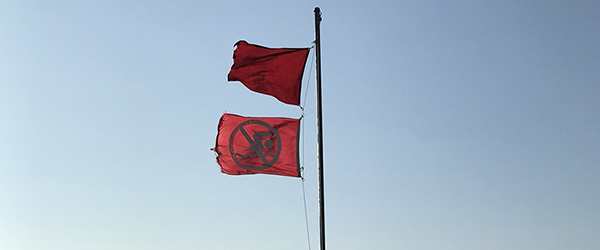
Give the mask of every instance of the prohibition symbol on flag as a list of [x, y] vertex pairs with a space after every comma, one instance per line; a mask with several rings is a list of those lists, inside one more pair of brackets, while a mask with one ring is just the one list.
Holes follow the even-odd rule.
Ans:
[[[281, 150], [281, 140], [278, 131], [267, 123], [260, 120], [249, 120], [242, 123], [235, 128], [230, 136], [229, 149], [234, 161], [238, 166], [248, 170], [262, 170], [271, 167], [278, 160]], [[257, 132], [263, 130], [261, 128], [248, 129], [255, 132], [251, 135], [246, 131], [246, 127], [250, 127], [252, 126], [260, 126], [264, 128], [263, 132]], [[244, 140], [250, 144], [248, 148], [244, 149], [245, 147], [235, 149], [235, 145], [244, 145]], [[255, 158], [259, 159], [261, 163], [255, 164], [251, 164], [258, 161], [254, 160], [253, 162], [245, 161], [248, 158]], [[239, 142], [235, 143], [237, 139]], [[262, 166], [255, 166], [262, 164]]]
[[269, 174], [299, 177], [298, 137], [300, 119], [263, 117], [245, 117], [224, 113], [220, 120], [215, 150], [217, 154], [217, 162], [221, 167], [223, 173], [234, 175], [253, 174]]

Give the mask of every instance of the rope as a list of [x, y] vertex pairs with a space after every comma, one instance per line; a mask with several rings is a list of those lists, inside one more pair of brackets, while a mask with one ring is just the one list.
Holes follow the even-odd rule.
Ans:
[[[312, 69], [314, 62], [316, 56], [315, 53], [311, 53], [314, 55], [311, 58], [311, 63], [309, 69], [310, 69], [308, 73], [309, 73], [307, 79], [307, 84], [304, 96], [302, 105], [300, 107], [301, 111], [302, 109], [302, 114], [304, 114], [304, 109], [307, 98], [308, 91], [310, 84], [311, 74], [313, 70]], [[316, 47], [314, 45], [311, 47], [311, 51], [314, 51], [314, 49], [312, 48]]]
[[302, 165], [301, 170], [302, 174], [301, 178], [302, 186], [303, 199], [304, 209], [306, 228], [307, 237], [308, 249], [311, 250], [310, 239], [310, 235], [308, 217], [308, 216], [305, 191], [304, 165], [305, 161], [304, 155], [305, 147], [305, 134], [304, 129], [305, 131], [304, 113], [304, 109], [302, 109], [301, 124], [300, 123], [301, 129], [301, 134], [302, 146], [301, 157]]
[[[311, 64], [309, 68], [309, 72], [307, 80], [305, 92], [302, 104], [300, 107], [301, 111], [301, 119], [300, 117], [301, 123], [302, 144], [301, 159], [302, 165], [301, 169], [302, 175], [301, 174], [302, 188], [304, 209], [306, 228], [307, 237], [308, 249], [311, 250], [311, 246], [309, 224], [307, 208], [306, 199], [304, 172], [305, 154], [305, 122], [303, 121], [304, 115], [304, 109], [307, 98], [308, 91], [310, 84], [312, 69], [316, 55], [312, 53], [313, 55], [311, 59]], [[313, 45], [310, 49], [314, 51], [315, 46]]]
[[306, 226], [307, 236], [308, 245], [308, 249], [311, 250], [310, 239], [309, 226], [307, 210], [306, 198], [305, 191], [305, 187], [304, 183], [305, 181], [303, 177], [302, 179], [302, 186], [304, 205], [304, 209]]

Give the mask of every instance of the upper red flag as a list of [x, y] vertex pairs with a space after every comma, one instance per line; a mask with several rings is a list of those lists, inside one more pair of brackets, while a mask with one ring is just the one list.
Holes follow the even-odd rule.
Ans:
[[221, 171], [226, 174], [234, 175], [253, 174], [268, 174], [300, 177], [298, 146], [299, 125], [300, 119], [281, 118], [244, 117], [225, 113], [220, 119], [218, 127], [218, 133], [216, 141], [216, 145], [214, 149], [217, 155], [217, 162], [221, 167]]
[[228, 75], [228, 81], [240, 81], [248, 88], [253, 91], [273, 96], [283, 103], [294, 105], [300, 105], [301, 81], [305, 65], [309, 52], [309, 48], [280, 48], [276, 49], [250, 44], [243, 40], [236, 43], [236, 49], [233, 56], [234, 62]]

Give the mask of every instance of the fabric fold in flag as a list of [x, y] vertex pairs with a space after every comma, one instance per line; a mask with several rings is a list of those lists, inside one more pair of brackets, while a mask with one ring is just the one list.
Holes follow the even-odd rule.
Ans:
[[300, 105], [300, 97], [302, 77], [310, 48], [280, 48], [274, 49], [248, 43], [242, 40], [235, 44], [236, 48], [233, 56], [234, 62], [228, 75], [228, 81], [240, 81], [249, 89], [255, 92], [270, 95], [282, 102], [287, 104], [296, 105]]
[[221, 167], [221, 171], [226, 174], [233, 175], [258, 174], [269, 174], [296, 177], [300, 177], [298, 141], [299, 135], [299, 127], [300, 119], [267, 117], [245, 117], [237, 115], [225, 113], [220, 119], [218, 127], [218, 133], [216, 141], [215, 151], [217, 156], [217, 162]]

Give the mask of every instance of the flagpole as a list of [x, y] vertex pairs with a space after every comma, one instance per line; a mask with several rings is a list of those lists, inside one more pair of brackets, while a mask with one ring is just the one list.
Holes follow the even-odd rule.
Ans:
[[317, 114], [318, 152], [318, 169], [319, 213], [320, 235], [320, 250], [325, 250], [325, 217], [324, 194], [323, 162], [323, 140], [322, 117], [321, 83], [321, 59], [320, 36], [320, 31], [321, 13], [319, 7], [314, 7], [315, 19], [315, 37], [316, 59], [316, 88]]

